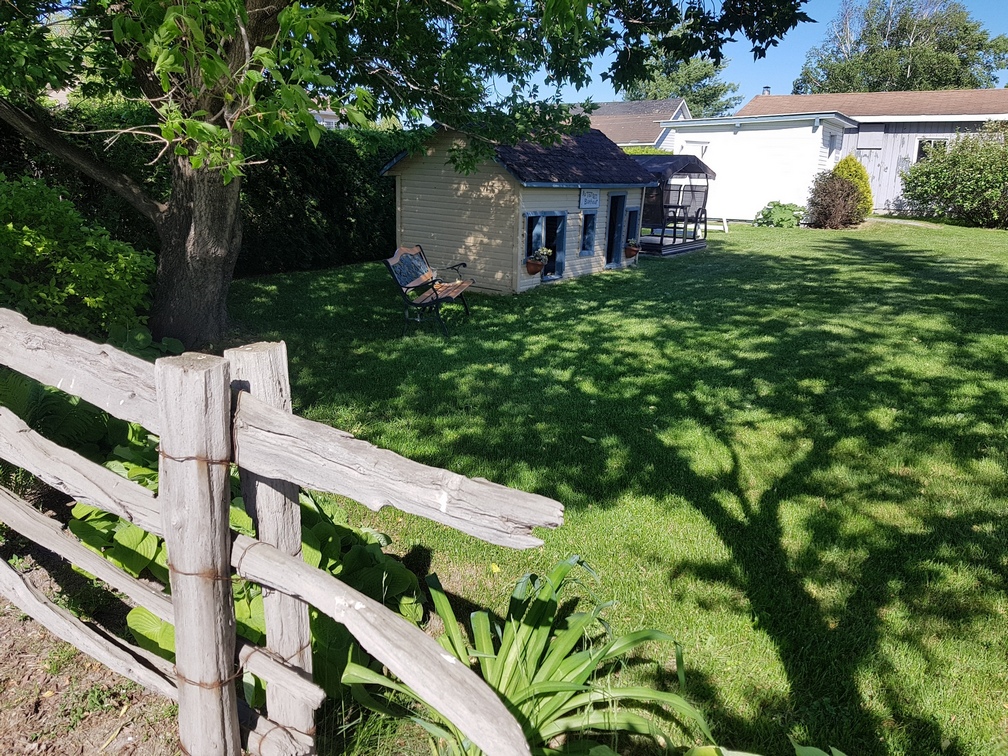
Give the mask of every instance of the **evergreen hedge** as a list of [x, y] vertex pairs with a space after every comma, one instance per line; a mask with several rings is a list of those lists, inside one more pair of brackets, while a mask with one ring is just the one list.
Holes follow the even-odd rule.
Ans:
[[[243, 232], [242, 249], [235, 269], [235, 277], [331, 267], [390, 256], [395, 246], [395, 214], [394, 179], [379, 177], [380, 169], [402, 151], [418, 148], [426, 133], [422, 131], [348, 129], [324, 132], [317, 147], [309, 143], [287, 141], [260, 148], [250, 156], [254, 163], [246, 168], [242, 189]], [[158, 249], [159, 241], [153, 225], [118, 197], [0, 123], [0, 170], [11, 179], [26, 175], [63, 187], [63, 197], [71, 201], [88, 223], [108, 228], [115, 238], [141, 248]], [[107, 144], [108, 133], [71, 137], [79, 144], [100, 153], [111, 166], [138, 179], [156, 199], [166, 199], [169, 186], [169, 166], [165, 160], [154, 162], [158, 147], [124, 137]], [[69, 132], [98, 131], [143, 123], [149, 116], [135, 104], [116, 100], [79, 104], [61, 111], [59, 127]]]
[[861, 217], [858, 222], [862, 221], [872, 212], [874, 204], [869, 175], [863, 164], [854, 155], [848, 155], [839, 161], [833, 169], [834, 175], [847, 179], [857, 186], [860, 197], [857, 206], [858, 211]]

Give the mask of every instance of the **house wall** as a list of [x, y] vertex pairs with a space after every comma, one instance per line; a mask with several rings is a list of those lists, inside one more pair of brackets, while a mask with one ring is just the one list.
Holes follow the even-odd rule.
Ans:
[[[869, 140], [858, 140], [858, 129], [848, 129], [844, 147], [844, 154], [853, 154], [867, 169], [871, 184], [875, 211], [898, 211], [903, 209], [901, 172], [905, 171], [915, 162], [920, 141], [931, 139], [954, 139], [957, 132], [975, 132], [981, 125], [977, 122], [886, 123], [877, 125], [885, 128], [877, 147], [869, 148], [863, 147]], [[864, 123], [861, 128], [868, 132], [873, 124]]]
[[474, 288], [486, 292], [509, 293], [527, 290], [542, 283], [540, 275], [529, 275], [523, 263], [526, 247], [526, 214], [538, 212], [566, 212], [564, 279], [601, 271], [605, 266], [605, 236], [608, 220], [609, 192], [620, 192], [627, 196], [626, 208], [641, 208], [644, 189], [602, 190], [596, 221], [595, 251], [591, 257], [580, 257], [583, 212], [579, 209], [580, 189], [523, 187], [496, 162], [488, 161], [470, 175], [459, 175], [447, 161], [448, 150], [458, 134], [440, 134], [431, 139], [424, 153], [404, 158], [388, 172], [396, 178], [397, 226], [397, 245], [421, 244], [433, 268], [443, 270], [451, 264], [462, 261], [468, 264], [462, 275], [475, 279]]
[[[606, 266], [606, 236], [609, 218], [609, 199], [611, 194], [626, 194], [626, 210], [642, 209], [643, 189], [613, 189], [600, 191], [600, 206], [596, 209], [587, 211], [596, 213], [596, 228], [594, 250], [591, 256], [582, 257], [580, 253], [584, 213], [580, 208], [580, 190], [542, 187], [526, 187], [521, 190], [520, 211], [516, 231], [520, 259], [524, 258], [527, 241], [526, 215], [539, 212], [566, 211], [566, 232], [565, 237], [566, 253], [563, 280], [602, 271]], [[539, 274], [529, 275], [523, 265], [519, 265], [518, 292], [533, 288], [542, 282]], [[625, 264], [620, 251], [617, 264]], [[624, 225], [624, 238], [627, 231]], [[622, 243], [618, 245], [622, 251]]]
[[806, 203], [810, 186], [816, 172], [834, 167], [842, 153], [844, 135], [842, 129], [824, 124], [815, 127], [812, 120], [781, 123], [760, 124], [746, 123], [737, 129], [729, 117], [722, 124], [679, 129], [659, 146], [675, 153], [696, 154], [718, 175], [711, 185], [707, 208], [709, 218], [752, 220], [766, 204], [774, 200], [802, 205]]
[[475, 279], [474, 289], [490, 292], [507, 293], [518, 291], [518, 245], [515, 231], [519, 224], [519, 184], [495, 162], [488, 161], [470, 175], [461, 175], [447, 162], [448, 150], [458, 135], [441, 134], [430, 140], [425, 153], [405, 158], [388, 173], [396, 176], [397, 216], [397, 245], [421, 244], [432, 267], [441, 270], [456, 262], [467, 262], [462, 276]]

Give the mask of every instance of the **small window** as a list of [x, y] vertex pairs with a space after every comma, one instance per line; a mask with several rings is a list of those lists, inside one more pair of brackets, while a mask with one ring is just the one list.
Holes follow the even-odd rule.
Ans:
[[595, 241], [596, 217], [596, 213], [583, 213], [580, 256], [585, 257], [589, 257], [594, 255]]
[[939, 150], [943, 152], [947, 149], [948, 139], [922, 139], [918, 141], [917, 153], [915, 162], [920, 162], [926, 159], [932, 151]]
[[638, 208], [633, 208], [628, 210], [627, 215], [626, 233], [625, 240], [626, 241], [639, 238], [640, 212]]
[[526, 216], [526, 257], [541, 247], [548, 247], [552, 252], [542, 272], [544, 279], [562, 276], [565, 268], [565, 244], [566, 212], [544, 212], [539, 214], [530, 214]]
[[828, 156], [832, 157], [835, 152], [838, 148], [838, 134], [830, 134], [829, 137], [828, 152]]

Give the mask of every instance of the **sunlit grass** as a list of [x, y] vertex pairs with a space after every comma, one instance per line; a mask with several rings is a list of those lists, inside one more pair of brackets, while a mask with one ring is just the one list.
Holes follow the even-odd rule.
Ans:
[[[566, 505], [566, 522], [537, 550], [517, 552], [487, 545], [397, 512], [353, 509], [353, 518], [389, 532], [411, 566], [432, 569], [458, 597], [501, 611], [515, 578], [578, 552], [600, 573], [595, 594], [618, 601], [607, 616], [618, 633], [648, 625], [674, 633], [685, 646], [689, 694], [704, 709], [721, 744], [768, 754], [788, 754], [787, 736], [854, 754], [1007, 754], [1008, 728], [1008, 427], [1008, 233], [874, 224], [852, 233], [734, 228], [712, 238], [708, 251], [670, 259], [642, 259], [639, 267], [545, 287], [516, 297], [473, 296], [471, 319], [452, 314], [449, 340], [427, 326], [402, 339], [396, 292], [380, 264], [236, 283], [231, 312], [249, 337], [287, 340], [296, 410], [414, 459], [557, 498]], [[676, 686], [664, 657], [630, 671], [648, 684]]]

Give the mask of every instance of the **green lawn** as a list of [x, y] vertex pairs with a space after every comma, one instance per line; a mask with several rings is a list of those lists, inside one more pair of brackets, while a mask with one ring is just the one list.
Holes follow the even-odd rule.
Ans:
[[[387, 509], [378, 516], [354, 507], [352, 518], [387, 531], [411, 566], [435, 570], [452, 593], [500, 611], [516, 577], [572, 553], [582, 554], [601, 576], [592, 591], [617, 601], [607, 617], [620, 633], [648, 625], [674, 633], [685, 647], [689, 696], [706, 712], [720, 744], [767, 754], [792, 753], [786, 736], [823, 747], [834, 745], [849, 754], [1008, 754], [1008, 285], [1008, 233], [873, 223], [853, 232], [736, 228], [714, 235], [707, 251], [670, 259], [642, 259], [638, 268], [569, 281], [514, 297], [473, 296], [472, 318], [453, 317], [449, 340], [430, 327], [400, 339], [401, 313], [391, 279], [380, 264], [235, 282], [230, 308], [246, 339], [287, 340], [296, 410], [417, 460], [554, 497], [566, 505], [566, 522], [535, 551], [510, 552]], [[626, 673], [654, 685], [675, 687], [669, 649], [654, 647], [653, 662], [635, 665]]]

